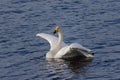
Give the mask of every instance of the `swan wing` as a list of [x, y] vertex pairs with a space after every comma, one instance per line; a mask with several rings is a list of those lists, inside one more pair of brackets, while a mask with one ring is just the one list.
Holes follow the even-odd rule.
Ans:
[[76, 43], [74, 43], [69, 46], [70, 48], [70, 52], [68, 53], [72, 53], [70, 54], [75, 53], [77, 53], [73, 56], [77, 56], [78, 55], [82, 57], [90, 58], [94, 57], [93, 54], [92, 50], [89, 49], [85, 47], [80, 44]]
[[80, 44], [76, 43], [72, 43], [70, 46], [70, 48], [77, 48], [87, 52], [91, 52], [93, 51], [85, 47]]
[[55, 56], [55, 58], [70, 58], [79, 57], [84, 58], [89, 57], [93, 57], [92, 53], [91, 55], [92, 50], [89, 49], [84, 47], [81, 45], [77, 43], [74, 43], [68, 46], [63, 47]]
[[[51, 50], [56, 46], [58, 39], [58, 38], [52, 35], [44, 33], [39, 33], [35, 35], [39, 37], [40, 37], [48, 41], [51, 47], [50, 50]], [[63, 41], [62, 43], [62, 47], [66, 46], [66, 45]]]

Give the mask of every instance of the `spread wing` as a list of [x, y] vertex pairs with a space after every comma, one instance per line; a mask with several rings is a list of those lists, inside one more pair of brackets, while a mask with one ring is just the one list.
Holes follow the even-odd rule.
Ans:
[[71, 45], [63, 47], [55, 56], [55, 58], [72, 58], [81, 57], [82, 58], [93, 57], [92, 52], [93, 51], [89, 49], [85, 47], [84, 47], [80, 44], [76, 43], [72, 43]]
[[70, 46], [70, 48], [77, 48], [87, 52], [91, 52], [93, 51], [85, 47], [80, 44], [76, 43], [72, 43]]
[[[58, 41], [58, 38], [52, 35], [44, 33], [39, 33], [35, 35], [39, 37], [40, 37], [48, 41], [51, 47], [50, 50], [52, 50], [56, 45]], [[63, 41], [62, 43], [62, 47], [66, 46], [66, 45]]]

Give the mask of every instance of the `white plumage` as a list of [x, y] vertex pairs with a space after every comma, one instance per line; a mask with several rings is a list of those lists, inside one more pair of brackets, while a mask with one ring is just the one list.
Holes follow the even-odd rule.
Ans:
[[44, 33], [39, 33], [35, 35], [38, 36], [42, 38], [47, 40], [50, 44], [50, 48], [51, 47], [49, 52], [46, 54], [46, 58], [72, 58], [78, 57], [82, 58], [80, 57], [84, 58], [82, 57], [87, 58], [93, 58], [94, 57], [92, 53], [92, 50], [89, 49], [84, 47], [81, 45], [77, 43], [73, 43], [69, 45], [68, 45], [63, 42], [63, 39], [62, 30], [58, 27], [55, 28], [55, 33], [58, 32], [58, 34], [59, 38], [56, 37], [52, 35]]

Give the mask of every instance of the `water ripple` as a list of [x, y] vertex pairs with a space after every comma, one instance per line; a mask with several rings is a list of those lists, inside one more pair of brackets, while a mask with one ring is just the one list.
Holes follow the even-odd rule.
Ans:
[[[87, 0], [82, 1], [74, 0], [47, 0], [41, 1], [43, 0], [1, 0], [0, 5], [0, 80], [41, 80], [39, 79], [46, 80], [99, 80], [97, 79], [104, 80], [120, 80], [119, 72], [120, 74], [120, 59], [119, 55], [120, 51], [120, 33], [119, 35], [120, 30], [119, 25], [120, 27], [120, 20], [119, 15], [120, 9], [119, 0], [91, 0], [93, 1]], [[44, 32], [50, 34], [52, 34], [55, 25], [61, 26], [64, 32], [64, 41], [69, 44], [76, 42], [81, 44], [86, 47], [92, 49], [95, 53], [95, 58], [91, 61], [72, 61], [58, 60], [54, 60], [50, 61], [45, 59], [45, 54], [49, 51], [50, 45], [43, 39], [36, 37], [36, 33]]]

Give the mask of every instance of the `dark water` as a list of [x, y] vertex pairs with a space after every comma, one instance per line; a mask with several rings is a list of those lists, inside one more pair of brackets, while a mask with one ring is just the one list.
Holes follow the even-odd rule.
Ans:
[[[120, 23], [120, 0], [0, 0], [0, 80], [120, 80]], [[53, 30], [56, 25], [61, 26], [64, 31], [64, 41], [69, 44], [73, 42], [77, 42], [91, 49], [95, 52], [95, 58], [90, 62], [86, 61], [80, 62], [82, 61], [73, 61], [55, 60], [50, 62], [45, 59], [45, 55], [48, 50], [49, 52], [49, 45], [46, 41], [35, 36], [37, 33], [44, 32], [52, 35]]]

